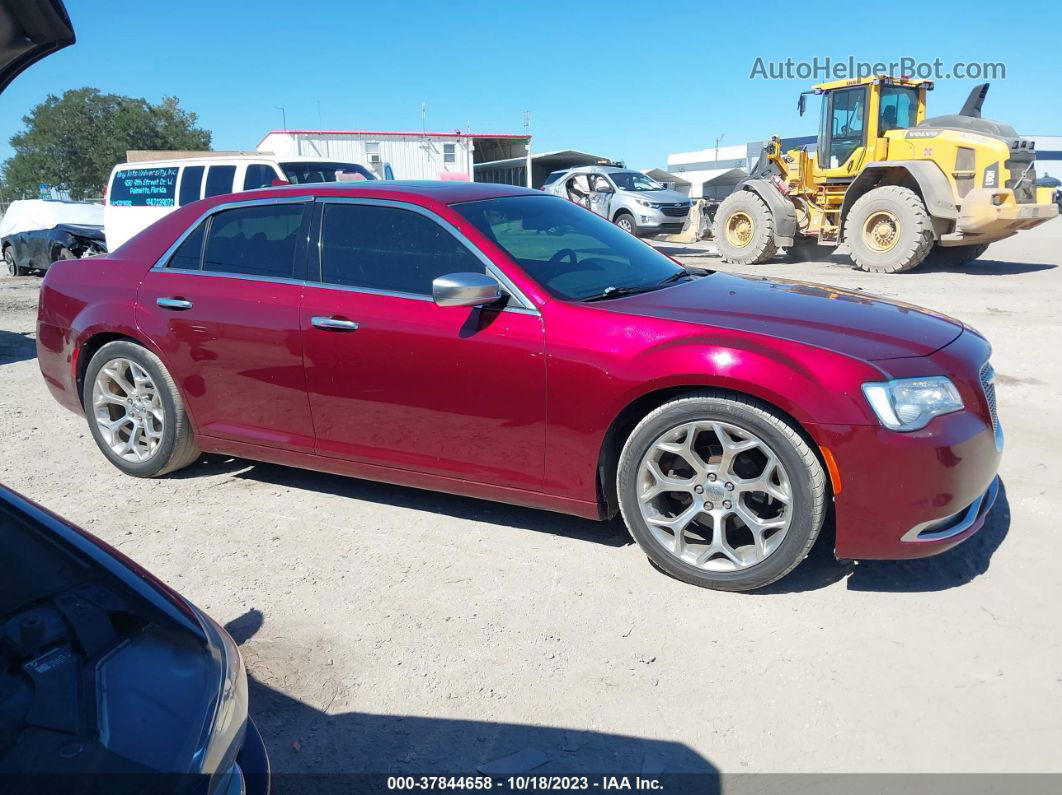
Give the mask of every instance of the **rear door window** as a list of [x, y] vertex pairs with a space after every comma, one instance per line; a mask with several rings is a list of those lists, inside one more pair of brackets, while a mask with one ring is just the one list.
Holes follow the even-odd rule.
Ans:
[[236, 165], [211, 165], [208, 169], [204, 197], [210, 197], [234, 192], [233, 187], [236, 169]]
[[296, 247], [306, 205], [300, 203], [255, 205], [223, 211], [212, 216], [207, 230], [203, 256], [203, 270], [272, 278], [292, 278], [294, 274]]
[[243, 182], [243, 190], [250, 190], [265, 187], [270, 187], [273, 181], [278, 179], [277, 173], [271, 165], [263, 164], [249, 164], [246, 169]]
[[201, 198], [201, 192], [203, 176], [205, 170], [204, 166], [186, 166], [181, 175], [179, 194], [179, 204], [183, 206]]
[[485, 272], [484, 264], [475, 255], [446, 229], [420, 213], [399, 208], [358, 204], [329, 203], [324, 206], [321, 261], [322, 281], [329, 284], [430, 296], [434, 279], [445, 274], [460, 272]]
[[169, 207], [175, 206], [175, 197], [178, 167], [156, 167], [154, 168], [136, 168], [122, 169], [115, 172], [108, 194], [108, 203], [112, 206]]
[[167, 263], [166, 267], [185, 270], [200, 270], [202, 262], [202, 252], [204, 236], [204, 230], [209, 222], [204, 222], [197, 227], [181, 244]]

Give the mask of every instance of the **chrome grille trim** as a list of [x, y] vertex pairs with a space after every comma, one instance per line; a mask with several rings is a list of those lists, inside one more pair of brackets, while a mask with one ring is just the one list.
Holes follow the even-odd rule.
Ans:
[[995, 383], [995, 370], [987, 360], [982, 366], [979, 374], [980, 382], [988, 408], [995, 439], [997, 450], [1002, 450], [1003, 442], [1003, 434], [998, 416]]

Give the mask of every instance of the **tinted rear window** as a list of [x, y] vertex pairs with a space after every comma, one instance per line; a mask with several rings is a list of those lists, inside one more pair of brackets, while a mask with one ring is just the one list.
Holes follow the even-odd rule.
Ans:
[[176, 166], [162, 168], [137, 168], [123, 169], [116, 172], [108, 193], [108, 203], [112, 206], [130, 206], [173, 207], [175, 203], [175, 193], [178, 170]]
[[280, 163], [280, 167], [283, 171], [287, 180], [292, 184], [301, 184], [344, 181], [366, 181], [376, 179], [375, 175], [359, 164], [325, 161], [320, 162], [288, 162]]
[[204, 197], [210, 197], [234, 192], [233, 191], [233, 186], [236, 168], [234, 165], [213, 165], [208, 168]]
[[243, 184], [243, 190], [249, 190], [264, 187], [270, 187], [273, 180], [278, 179], [276, 172], [272, 166], [263, 164], [249, 164], [246, 169]]
[[181, 177], [179, 193], [179, 202], [181, 206], [197, 200], [200, 198], [203, 174], [205, 170], [203, 166], [186, 166], [183, 171]]
[[285, 205], [270, 204], [236, 208], [218, 213], [212, 217], [208, 231], [203, 260], [203, 270], [278, 278], [289, 278], [293, 277], [296, 245], [304, 211], [304, 204]]
[[201, 263], [204, 232], [207, 222], [203, 222], [181, 244], [168, 262], [167, 267], [189, 270], [197, 270], [201, 269]]

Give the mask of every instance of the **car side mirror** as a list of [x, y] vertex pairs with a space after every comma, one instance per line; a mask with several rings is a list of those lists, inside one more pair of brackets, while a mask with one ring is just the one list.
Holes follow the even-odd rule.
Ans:
[[433, 300], [439, 307], [472, 307], [494, 303], [502, 298], [503, 294], [501, 287], [497, 281], [485, 273], [454, 273], [441, 276], [433, 280], [432, 287]]

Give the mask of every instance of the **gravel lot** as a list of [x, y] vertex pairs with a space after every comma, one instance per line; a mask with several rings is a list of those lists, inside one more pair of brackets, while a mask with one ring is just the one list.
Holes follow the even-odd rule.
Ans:
[[[0, 481], [70, 518], [143, 563], [229, 627], [242, 643], [252, 681], [251, 707], [278, 771], [468, 772], [499, 758], [492, 770], [579, 771], [1062, 771], [1062, 624], [1058, 545], [1062, 498], [1048, 469], [1062, 447], [1062, 327], [1062, 220], [993, 246], [983, 260], [961, 270], [878, 276], [852, 271], [842, 259], [804, 264], [777, 262], [742, 270], [852, 287], [945, 311], [974, 324], [994, 342], [1000, 409], [1007, 435], [1002, 494], [984, 530], [968, 543], [933, 560], [840, 566], [821, 542], [805, 565], [765, 593], [744, 595], [707, 592], [672, 580], [652, 568], [618, 522], [600, 524], [543, 512], [212, 456], [170, 478], [148, 482], [123, 476], [97, 451], [83, 421], [54, 403], [37, 372], [33, 336], [39, 278], [0, 278]], [[720, 267], [712, 249], [666, 246], [692, 265]]]

